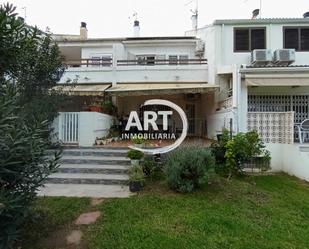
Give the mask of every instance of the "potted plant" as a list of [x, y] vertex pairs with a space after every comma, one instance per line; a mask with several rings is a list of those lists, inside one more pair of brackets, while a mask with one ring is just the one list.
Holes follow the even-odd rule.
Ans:
[[107, 98], [109, 99], [105, 99], [102, 103], [101, 101], [101, 106], [100, 106], [103, 113], [110, 114], [110, 115], [114, 115], [116, 112], [116, 108], [113, 103], [111, 99]]
[[100, 106], [96, 105], [90, 105], [89, 107], [89, 111], [92, 112], [102, 112], [102, 108]]
[[145, 147], [145, 139], [137, 137], [138, 136], [136, 136], [132, 138], [132, 141], [134, 145], [138, 148], [142, 148]]
[[137, 192], [141, 191], [142, 188], [144, 184], [145, 179], [142, 167], [140, 165], [136, 164], [130, 168], [129, 175], [129, 188], [131, 192]]
[[140, 160], [141, 160], [144, 155], [141, 151], [130, 149], [127, 154], [127, 157], [131, 159], [131, 164], [134, 165], [138, 165]]

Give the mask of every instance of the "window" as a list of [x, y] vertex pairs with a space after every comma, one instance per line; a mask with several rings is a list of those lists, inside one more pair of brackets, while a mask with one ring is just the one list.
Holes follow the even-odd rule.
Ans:
[[237, 52], [249, 52], [255, 49], [265, 49], [266, 47], [266, 35], [265, 28], [235, 28], [234, 33], [234, 51]]
[[94, 54], [90, 55], [90, 59], [91, 58], [89, 62], [93, 67], [97, 67], [101, 66], [108, 67], [112, 66], [112, 55], [110, 54]]
[[98, 56], [92, 56], [91, 59], [91, 65], [95, 67], [96, 67], [100, 66], [100, 62], [101, 58]]
[[176, 55], [169, 55], [169, 64], [172, 65], [177, 65], [178, 63], [178, 56]]
[[153, 55], [138, 55], [137, 57], [136, 55], [137, 63], [140, 65], [154, 65], [155, 63], [155, 56]]
[[185, 65], [188, 64], [188, 58], [189, 60], [188, 55], [179, 55], [179, 64]]
[[164, 54], [160, 54], [162, 55], [156, 55], [156, 61], [157, 59], [156, 64], [160, 65], [165, 64], [166, 64], [166, 58]]
[[284, 27], [284, 48], [289, 49], [294, 49], [298, 51], [309, 51], [309, 27]]

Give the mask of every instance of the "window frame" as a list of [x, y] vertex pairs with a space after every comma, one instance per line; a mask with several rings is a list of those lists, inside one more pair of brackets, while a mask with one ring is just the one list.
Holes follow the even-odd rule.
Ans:
[[286, 37], [285, 30], [288, 29], [297, 29], [298, 33], [298, 48], [294, 50], [297, 52], [309, 52], [309, 49], [304, 50], [302, 49], [301, 48], [301, 29], [309, 29], [309, 26], [283, 26], [283, 30], [282, 28], [283, 34], [283, 49], [292, 49], [290, 48], [286, 48], [285, 45]]
[[[264, 31], [265, 38], [264, 41], [264, 49], [267, 49], [267, 27], [263, 26], [264, 27], [234, 27], [233, 30], [233, 52], [236, 53], [249, 53], [253, 51], [251, 47], [251, 30], [255, 30], [259, 29]], [[238, 30], [248, 30], [249, 34], [249, 50], [236, 50], [236, 31]]]

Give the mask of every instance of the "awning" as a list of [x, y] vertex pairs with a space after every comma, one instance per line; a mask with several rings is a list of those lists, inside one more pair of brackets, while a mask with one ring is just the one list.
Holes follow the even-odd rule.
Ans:
[[257, 74], [246, 74], [244, 78], [246, 85], [251, 86], [309, 86], [309, 75], [307, 74], [283, 74], [277, 75], [261, 74], [263, 75]]
[[118, 83], [117, 85], [110, 88], [105, 91], [117, 96], [121, 95], [124, 96], [133, 95], [137, 96], [138, 95], [142, 95], [165, 94], [189, 93], [203, 93], [215, 90], [219, 86], [211, 85], [204, 83]]
[[61, 90], [64, 92], [68, 93], [69, 95], [86, 96], [103, 96], [106, 89], [110, 87], [112, 85], [110, 84], [76, 84], [75, 86], [65, 85], [58, 85], [53, 88], [54, 89]]

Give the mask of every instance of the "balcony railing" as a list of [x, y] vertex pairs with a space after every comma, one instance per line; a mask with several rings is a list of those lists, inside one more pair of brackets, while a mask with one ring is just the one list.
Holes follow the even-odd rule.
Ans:
[[[164, 60], [160, 59], [146, 60], [141, 60], [137, 59], [135, 60], [117, 60], [117, 66], [144, 66], [165, 65], [203, 65], [207, 64], [207, 59], [179, 59], [175, 60], [165, 59]], [[108, 59], [110, 58], [98, 59], [92, 58], [90, 59], [85, 59], [77, 60], [65, 61], [64, 64], [69, 67], [79, 67], [83, 66], [88, 67], [111, 67], [113, 64], [113, 58]]]
[[65, 61], [64, 64], [69, 67], [79, 67], [83, 66], [90, 67], [88, 66], [95, 67], [110, 67], [113, 65], [113, 61], [112, 58], [108, 58], [100, 59], [90, 58], [92, 59], [83, 59], [79, 60]]
[[164, 65], [196, 65], [207, 64], [207, 59], [179, 59], [175, 60], [165, 59], [149, 59], [143, 60], [137, 59], [135, 60], [117, 60], [117, 66], [145, 66]]

